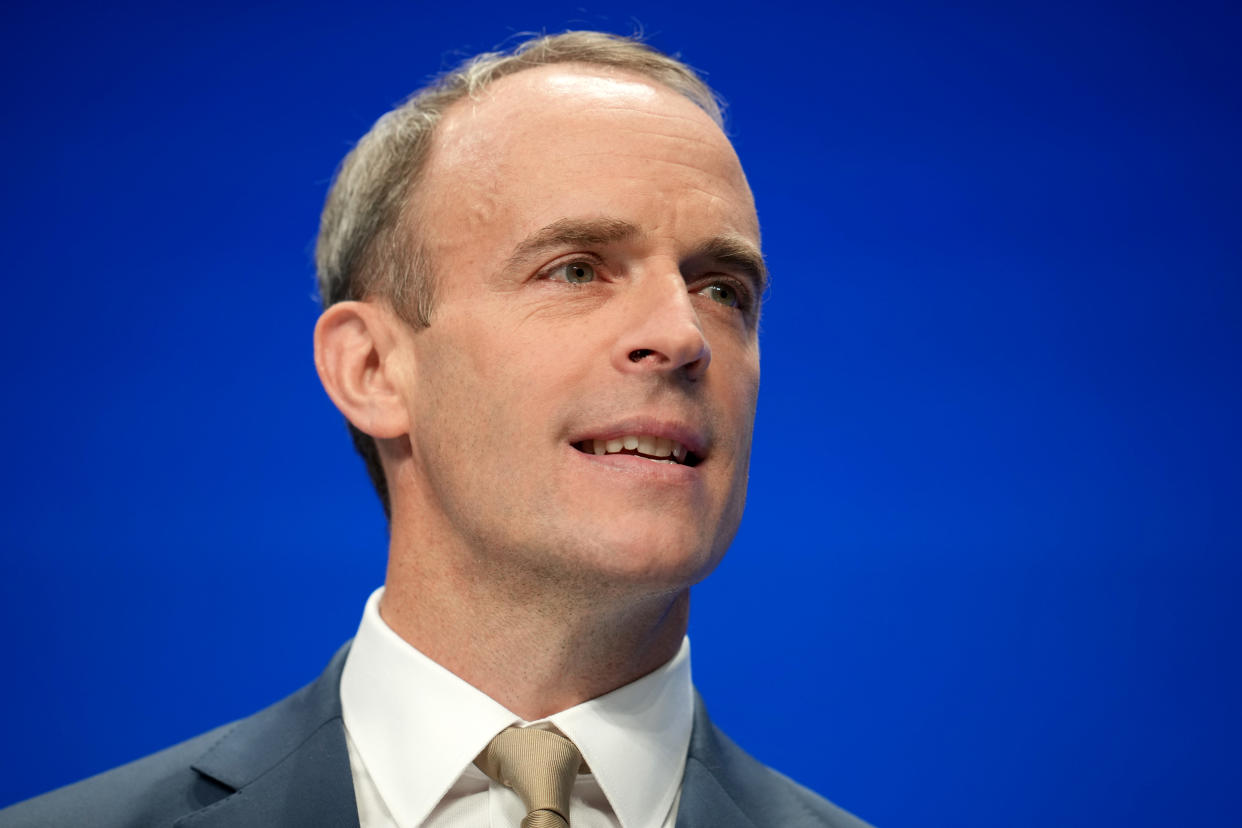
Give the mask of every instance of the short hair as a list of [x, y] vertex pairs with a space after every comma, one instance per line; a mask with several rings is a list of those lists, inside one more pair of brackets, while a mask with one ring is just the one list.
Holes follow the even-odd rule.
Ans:
[[[315, 252], [318, 286], [324, 309], [340, 301], [382, 298], [415, 331], [430, 325], [436, 284], [418, 238], [410, 207], [428, 156], [437, 125], [452, 103], [478, 94], [493, 82], [526, 69], [555, 64], [577, 63], [619, 69], [648, 78], [687, 97], [723, 128], [722, 105], [716, 94], [690, 66], [645, 44], [638, 38], [592, 31], [573, 31], [530, 38], [507, 50], [480, 54], [441, 75], [380, 118], [343, 159], [325, 201]], [[387, 518], [392, 519], [389, 491], [374, 439], [348, 423], [354, 446], [365, 462]]]

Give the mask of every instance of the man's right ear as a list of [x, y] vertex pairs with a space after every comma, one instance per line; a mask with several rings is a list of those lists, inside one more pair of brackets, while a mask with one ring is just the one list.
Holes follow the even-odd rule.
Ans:
[[314, 359], [321, 383], [336, 406], [356, 428], [375, 438], [395, 438], [409, 433], [410, 424], [405, 395], [413, 379], [413, 353], [406, 340], [412, 332], [383, 302], [345, 301], [329, 306], [320, 317], [314, 331]]

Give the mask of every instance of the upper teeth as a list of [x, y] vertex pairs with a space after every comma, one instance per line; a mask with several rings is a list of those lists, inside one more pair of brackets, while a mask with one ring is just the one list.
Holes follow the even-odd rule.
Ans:
[[583, 440], [583, 451], [600, 455], [621, 452], [625, 450], [634, 451], [652, 458], [674, 458], [665, 462], [682, 462], [687, 454], [686, 448], [677, 441], [650, 435], [627, 435], [607, 440]]

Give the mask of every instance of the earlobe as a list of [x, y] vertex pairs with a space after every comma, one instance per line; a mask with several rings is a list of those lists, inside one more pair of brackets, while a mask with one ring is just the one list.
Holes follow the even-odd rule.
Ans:
[[317, 322], [314, 334], [315, 363], [322, 385], [334, 404], [355, 427], [375, 438], [394, 438], [409, 433], [409, 416], [403, 392], [409, 385], [410, 349], [400, 347], [406, 326], [386, 307], [379, 303], [350, 301], [335, 304], [324, 311]]

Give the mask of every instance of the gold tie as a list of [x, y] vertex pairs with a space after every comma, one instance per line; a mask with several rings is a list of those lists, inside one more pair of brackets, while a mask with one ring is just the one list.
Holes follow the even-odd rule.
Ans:
[[569, 800], [575, 777], [582, 764], [581, 754], [572, 741], [552, 732], [533, 728], [510, 727], [498, 734], [475, 760], [475, 764], [492, 779], [514, 790], [522, 800], [529, 813], [521, 822], [520, 828], [569, 828]]

